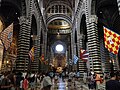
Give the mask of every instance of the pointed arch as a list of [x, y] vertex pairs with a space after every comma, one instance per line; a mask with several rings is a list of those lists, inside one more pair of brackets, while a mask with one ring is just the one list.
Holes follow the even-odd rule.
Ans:
[[34, 44], [34, 41], [37, 35], [37, 25], [36, 20], [34, 15], [32, 15], [32, 18], [31, 29], [30, 42], [30, 47], [31, 49]]

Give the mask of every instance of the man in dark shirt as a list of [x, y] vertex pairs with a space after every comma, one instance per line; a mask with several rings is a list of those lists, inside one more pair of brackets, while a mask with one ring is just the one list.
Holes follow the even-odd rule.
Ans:
[[110, 80], [106, 82], [106, 90], [120, 90], [120, 83], [117, 79], [116, 81], [116, 73], [113, 72], [110, 74], [111, 78]]
[[5, 72], [4, 77], [2, 80], [1, 85], [1, 89], [0, 90], [10, 90], [11, 86], [12, 87], [10, 79], [6, 76], [8, 76], [8, 73], [6, 73]]

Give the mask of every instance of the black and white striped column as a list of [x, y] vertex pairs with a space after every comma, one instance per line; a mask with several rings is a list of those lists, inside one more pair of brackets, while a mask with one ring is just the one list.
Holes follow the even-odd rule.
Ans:
[[89, 54], [90, 62], [90, 69], [94, 71], [94, 72], [101, 73], [102, 69], [101, 64], [100, 49], [100, 43], [98, 37], [97, 21], [97, 16], [95, 15], [91, 15], [91, 17], [89, 13], [89, 9], [88, 5], [89, 7], [87, 0], [86, 0], [85, 4], [85, 8], [86, 20], [87, 30], [88, 44], [88, 48], [90, 55]]
[[38, 58], [38, 39], [37, 35], [35, 36], [34, 37], [34, 41], [33, 39], [34, 45], [34, 59], [31, 63], [31, 71], [38, 72], [38, 64], [39, 66], [38, 60], [39, 56]]
[[79, 39], [79, 43], [78, 41], [79, 45], [79, 56], [78, 67], [78, 71], [79, 69], [80, 73], [85, 73], [83, 72], [87, 70], [86, 65], [86, 63], [81, 60], [80, 57], [80, 48], [83, 48], [83, 44], [85, 37], [85, 35], [84, 34], [80, 34]]
[[105, 48], [103, 36], [102, 39], [100, 41], [100, 49], [101, 57], [102, 71], [106, 73], [108, 73], [110, 70], [110, 66], [109, 59], [110, 61], [108, 50]]
[[21, 16], [19, 20], [20, 20], [20, 27], [19, 36], [18, 43], [18, 47], [17, 51], [18, 49], [16, 64], [16, 70], [19, 71], [27, 71], [28, 67], [28, 64], [29, 60], [28, 62], [29, 58], [28, 60], [29, 47], [30, 43], [29, 45], [30, 41], [30, 36], [31, 28], [30, 24], [31, 25], [28, 19], [27, 20], [25, 16]]
[[91, 62], [91, 66], [90, 64], [91, 67], [91, 71], [92, 70], [98, 73], [101, 73], [102, 70], [101, 63], [100, 48], [100, 43], [98, 37], [97, 23], [97, 19], [96, 15], [92, 15], [90, 19], [89, 17], [89, 25], [87, 22], [87, 29], [88, 43], [88, 47], [90, 55]]

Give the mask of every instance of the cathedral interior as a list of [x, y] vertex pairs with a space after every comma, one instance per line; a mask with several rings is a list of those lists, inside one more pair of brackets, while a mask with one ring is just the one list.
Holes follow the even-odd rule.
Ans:
[[[58, 72], [65, 71], [79, 71], [82, 73], [89, 70], [94, 71], [98, 73], [104, 72], [108, 72], [112, 70], [118, 70], [120, 64], [119, 59], [120, 61], [120, 56], [119, 51], [117, 55], [110, 52], [105, 47], [103, 26], [104, 26], [117, 33], [120, 34], [120, 0], [0, 0], [0, 32], [3, 32], [7, 27], [13, 23], [13, 34], [12, 41], [6, 50], [5, 44], [0, 39], [0, 71], [2, 72], [14, 70], [18, 71], [41, 72], [47, 71], [54, 70]], [[81, 48], [89, 52], [89, 57], [87, 62], [84, 62], [80, 57], [80, 50]], [[29, 53], [34, 46], [33, 54], [34, 52], [33, 60], [30, 59]], [[78, 60], [76, 64], [74, 64], [74, 55], [78, 56]]]

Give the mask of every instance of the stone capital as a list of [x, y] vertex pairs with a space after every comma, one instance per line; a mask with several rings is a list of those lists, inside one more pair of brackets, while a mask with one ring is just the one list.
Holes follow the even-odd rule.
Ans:
[[79, 39], [85, 39], [85, 35], [84, 34], [80, 34]]
[[21, 24], [26, 22], [26, 17], [24, 16], [20, 16], [19, 20], [20, 26]]
[[89, 17], [89, 22], [92, 23], [93, 22], [97, 23], [98, 19], [99, 18], [95, 15], [91, 15], [90, 19]]

